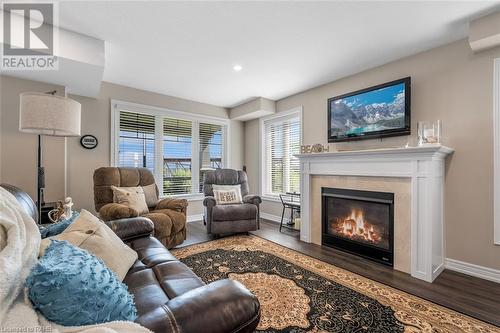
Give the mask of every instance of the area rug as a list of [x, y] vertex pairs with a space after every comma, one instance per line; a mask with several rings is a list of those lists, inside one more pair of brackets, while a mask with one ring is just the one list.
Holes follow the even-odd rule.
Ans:
[[257, 331], [268, 332], [370, 332], [377, 333], [400, 332], [409, 333], [418, 332], [481, 333], [500, 332], [500, 328], [488, 324], [353, 273], [255, 236], [235, 236], [172, 250], [173, 254], [193, 270], [206, 283], [227, 278], [241, 282], [258, 297], [261, 305], [261, 319]]

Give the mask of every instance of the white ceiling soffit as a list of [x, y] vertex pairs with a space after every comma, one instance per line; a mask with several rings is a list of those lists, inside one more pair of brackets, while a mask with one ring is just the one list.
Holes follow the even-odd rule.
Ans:
[[[498, 1], [295, 1], [253, 1], [215, 2], [209, 1], [189, 2], [150, 1], [146, 2], [109, 1], [61, 1], [59, 23], [62, 27], [106, 41], [106, 64], [104, 80], [123, 85], [226, 107], [232, 107], [256, 95], [276, 100], [307, 89], [432, 48], [465, 38], [470, 20], [500, 9]], [[242, 65], [240, 72], [233, 69], [234, 65]]]
[[[68, 93], [91, 97], [97, 97], [100, 90], [100, 85], [103, 78], [105, 62], [105, 46], [104, 41], [91, 37], [60, 28], [58, 31], [58, 36], [59, 42], [55, 44], [54, 51], [54, 55], [58, 57], [58, 70], [2, 70], [1, 73], [7, 75], [20, 78], [44, 82], [65, 86]], [[23, 16], [12, 15], [11, 20], [25, 20]], [[0, 41], [3, 47], [3, 34], [1, 34]], [[22, 27], [22, 24], [13, 24], [14, 27]]]
[[265, 98], [259, 97], [247, 102], [241, 104], [229, 110], [229, 118], [235, 120], [246, 121], [259, 118], [265, 116], [275, 113], [276, 109], [276, 102]]

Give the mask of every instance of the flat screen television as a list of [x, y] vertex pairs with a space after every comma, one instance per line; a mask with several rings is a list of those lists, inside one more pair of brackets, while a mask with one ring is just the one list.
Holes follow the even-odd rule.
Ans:
[[394, 136], [411, 135], [410, 105], [411, 93], [411, 77], [401, 79], [328, 99], [328, 142], [337, 142]]

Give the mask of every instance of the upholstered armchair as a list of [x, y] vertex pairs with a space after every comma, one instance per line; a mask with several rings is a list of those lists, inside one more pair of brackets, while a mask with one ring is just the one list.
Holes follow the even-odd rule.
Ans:
[[[260, 219], [259, 206], [262, 201], [260, 197], [256, 195], [249, 194], [249, 186], [246, 172], [241, 170], [225, 169], [217, 169], [212, 171], [207, 171], [204, 175], [203, 190], [205, 197], [203, 202], [204, 208], [204, 222], [207, 228], [207, 233], [216, 235], [228, 233], [237, 233], [258, 230], [260, 227]], [[213, 184], [220, 185], [240, 185], [243, 203], [239, 204], [233, 204], [217, 205], [212, 188]]]
[[[103, 167], [94, 171], [94, 196], [95, 208], [102, 220], [109, 221], [139, 216], [138, 212], [122, 204], [114, 203], [111, 186], [122, 187], [148, 186], [156, 183], [153, 174], [147, 168]], [[182, 243], [186, 238], [186, 214], [188, 203], [185, 199], [165, 198], [149, 204], [149, 212], [140, 216], [148, 218], [154, 223], [154, 236], [164, 245], [168, 248], [171, 248]], [[154, 185], [156, 193], [156, 197], [158, 197], [158, 187]]]

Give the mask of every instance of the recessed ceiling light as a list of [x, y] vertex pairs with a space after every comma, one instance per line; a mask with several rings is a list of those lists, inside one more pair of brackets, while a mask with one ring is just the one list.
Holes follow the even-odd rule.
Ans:
[[233, 70], [237, 72], [241, 71], [243, 67], [240, 65], [234, 65], [233, 68]]

